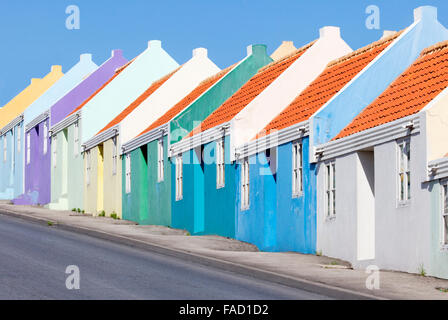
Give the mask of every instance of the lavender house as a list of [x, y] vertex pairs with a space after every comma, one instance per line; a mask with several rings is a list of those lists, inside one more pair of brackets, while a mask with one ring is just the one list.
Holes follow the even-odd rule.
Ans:
[[78, 182], [82, 187], [82, 182], [77, 181], [74, 174], [69, 173], [80, 169], [75, 166], [68, 164], [68, 157], [81, 157], [80, 150], [80, 132], [81, 122], [77, 113], [74, 117], [67, 117], [86, 102], [93, 94], [102, 89], [102, 86], [112, 78], [116, 71], [128, 62], [122, 55], [121, 50], [114, 50], [111, 57], [84, 81], [51, 108], [50, 120], [51, 122], [50, 130], [52, 159], [51, 160], [51, 198], [50, 209], [63, 210], [67, 210], [76, 206], [75, 202], [69, 200], [69, 194], [77, 194]]
[[[25, 193], [18, 198], [14, 200], [14, 204], [48, 204], [51, 200], [51, 162], [50, 117], [54, 115], [53, 121], [61, 120], [102, 84], [98, 81], [103, 78], [107, 81], [107, 76], [100, 77], [97, 72], [100, 68], [92, 61], [90, 54], [84, 54], [80, 56], [80, 61], [72, 68], [42, 96], [31, 105], [25, 112]], [[121, 52], [117, 51], [111, 59], [116, 61], [111, 63], [105, 63], [102, 67], [106, 66], [113, 71], [120, 61], [126, 62], [122, 57]]]

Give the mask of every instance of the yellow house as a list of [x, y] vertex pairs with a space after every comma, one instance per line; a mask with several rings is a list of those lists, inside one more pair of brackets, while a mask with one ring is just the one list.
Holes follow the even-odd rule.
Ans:
[[3, 128], [16, 118], [18, 116], [30, 105], [38, 98], [58, 80], [63, 76], [62, 70], [62, 66], [51, 66], [51, 72], [47, 74], [44, 78], [40, 79], [32, 79], [31, 84], [15, 97], [4, 106], [0, 110], [0, 129]]

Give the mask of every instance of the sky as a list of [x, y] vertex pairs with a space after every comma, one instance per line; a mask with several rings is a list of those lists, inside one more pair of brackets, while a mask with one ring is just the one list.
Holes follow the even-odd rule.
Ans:
[[[444, 0], [308, 0], [157, 0], [123, 0], [0, 0], [0, 107], [5, 104], [29, 85], [31, 78], [41, 78], [49, 72], [51, 65], [62, 65], [64, 73], [78, 62], [80, 53], [91, 53], [95, 62], [99, 65], [109, 58], [112, 49], [122, 49], [126, 58], [131, 59], [147, 48], [147, 41], [154, 39], [161, 40], [165, 50], [180, 64], [190, 59], [194, 48], [203, 47], [208, 48], [209, 56], [220, 68], [224, 68], [244, 58], [246, 54], [246, 47], [251, 44], [266, 44], [270, 54], [285, 40], [294, 41], [295, 47], [300, 47], [317, 38], [322, 26], [340, 26], [343, 39], [355, 50], [379, 39], [384, 30], [401, 30], [413, 23], [413, 9], [423, 5], [433, 5], [439, 8], [439, 21], [448, 27], [448, 1]], [[80, 13], [80, 30], [70, 30], [66, 28], [66, 8], [70, 5], [77, 5]], [[379, 29], [366, 28], [366, 21], [370, 15], [366, 10], [369, 5], [375, 5], [379, 10]]]

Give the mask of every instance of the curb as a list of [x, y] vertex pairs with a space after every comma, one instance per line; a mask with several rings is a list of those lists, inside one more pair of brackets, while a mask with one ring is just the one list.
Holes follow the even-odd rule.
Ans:
[[314, 293], [318, 293], [333, 298], [344, 300], [386, 300], [386, 298], [382, 297], [326, 284], [306, 279], [277, 274], [273, 272], [257, 268], [202, 255], [159, 245], [119, 235], [108, 233], [94, 229], [71, 225], [55, 221], [16, 212], [9, 209], [1, 208], [0, 215], [4, 215], [48, 226], [48, 222], [53, 223], [52, 227], [93, 237], [125, 245], [134, 248], [148, 250], [155, 253], [181, 259], [185, 261], [196, 263], [206, 266], [212, 267], [262, 280]]

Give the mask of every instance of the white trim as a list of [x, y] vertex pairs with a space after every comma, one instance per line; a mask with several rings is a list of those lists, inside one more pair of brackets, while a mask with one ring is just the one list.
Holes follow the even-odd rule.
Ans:
[[241, 202], [241, 211], [244, 211], [249, 210], [250, 206], [250, 169], [249, 158], [247, 157], [241, 160], [241, 194], [240, 198]]
[[122, 148], [121, 152], [124, 153], [128, 153], [140, 147], [153, 141], [161, 138], [167, 135], [168, 129], [168, 123], [165, 124], [160, 126], [148, 132], [129, 141], [122, 146]]
[[268, 149], [273, 148], [286, 143], [302, 138], [309, 135], [309, 121], [304, 121], [278, 131], [276, 131], [266, 136], [253, 140], [246, 144], [242, 146], [237, 147], [235, 151], [235, 159], [239, 160], [264, 151]]
[[220, 189], [225, 187], [225, 138], [223, 137], [216, 141], [215, 155], [216, 169], [216, 189]]
[[[397, 207], [401, 207], [406, 206], [410, 204], [411, 196], [410, 192], [411, 178], [411, 172], [410, 165], [412, 157], [411, 156], [411, 140], [409, 136], [397, 140], [396, 143], [397, 156], [396, 160], [397, 188], [396, 187], [397, 193]], [[403, 175], [403, 185], [401, 182], [400, 176]], [[403, 192], [403, 199], [401, 199], [401, 192]], [[407, 156], [409, 153], [409, 157]]]
[[157, 165], [158, 177], [158, 182], [163, 182], [164, 180], [164, 174], [165, 176], [164, 167], [165, 162], [164, 153], [164, 144], [163, 137], [162, 137], [158, 139], [157, 144], [157, 151], [158, 161]]
[[4, 135], [15, 127], [19, 124], [24, 120], [24, 114], [21, 114], [10, 122], [4, 127], [0, 130], [0, 136]]
[[196, 134], [191, 137], [185, 138], [178, 142], [171, 145], [169, 152], [169, 156], [172, 157], [185, 152], [191, 150], [195, 148], [217, 140], [229, 134], [230, 122], [227, 122], [222, 124], [202, 132]]
[[396, 140], [412, 134], [412, 135], [420, 133], [420, 113], [396, 120], [392, 122], [356, 133], [352, 135], [320, 145], [315, 148], [314, 155], [319, 157], [318, 160], [321, 161], [334, 158], [360, 150], [387, 142]]
[[95, 147], [96, 146], [110, 139], [119, 135], [120, 131], [120, 125], [118, 124], [110, 128], [105, 131], [98, 134], [89, 140], [84, 144], [82, 145], [84, 150], [84, 152]]
[[292, 147], [292, 172], [291, 170], [292, 178], [292, 197], [297, 198], [303, 195], [303, 144], [301, 140], [293, 142]]
[[177, 155], [175, 161], [175, 182], [176, 192], [175, 196], [176, 201], [179, 201], [183, 199], [183, 162], [182, 155]]
[[50, 133], [51, 135], [55, 135], [61, 131], [68, 127], [79, 120], [81, 117], [81, 110], [67, 117], [61, 121], [54, 125], [50, 128]]
[[47, 110], [29, 122], [25, 127], [25, 131], [29, 131], [35, 127], [42, 122], [46, 120], [50, 117], [50, 112], [51, 111]]

